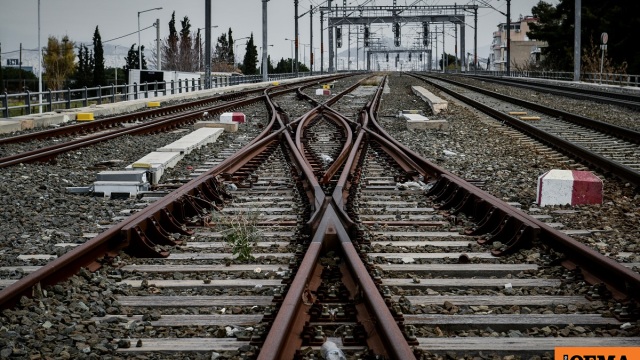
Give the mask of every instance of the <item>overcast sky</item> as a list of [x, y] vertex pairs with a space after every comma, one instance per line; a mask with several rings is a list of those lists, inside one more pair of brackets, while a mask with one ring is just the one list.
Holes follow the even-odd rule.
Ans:
[[[85, 0], [41, 0], [41, 46], [46, 46], [48, 36], [62, 37], [67, 34], [72, 41], [90, 43], [95, 27], [99, 26], [103, 42], [131, 33], [135, 34], [107, 43], [128, 48], [137, 41], [138, 12], [161, 6], [162, 10], [146, 12], [140, 15], [141, 29], [150, 26], [159, 17], [162, 39], [168, 35], [168, 25], [172, 12], [176, 12], [176, 28], [180, 30], [180, 21], [185, 15], [189, 18], [193, 29], [204, 27], [204, 0], [109, 0], [105, 1]], [[18, 58], [18, 53], [10, 53], [18, 49], [21, 42], [24, 49], [36, 49], [38, 45], [38, 0], [0, 0], [0, 42], [2, 46], [2, 61], [5, 66], [7, 58]], [[247, 37], [252, 33], [257, 46], [262, 46], [262, 0], [212, 0], [212, 24], [219, 27], [212, 30], [213, 41], [231, 27], [235, 39]], [[285, 39], [294, 37], [294, 8], [292, 0], [269, 0], [268, 5], [268, 34], [269, 52], [273, 61], [291, 57], [291, 43]], [[492, 39], [492, 33], [497, 30], [497, 24], [505, 21], [505, 17], [496, 11], [478, 3], [481, 7], [478, 13], [478, 52], [480, 57], [487, 57]], [[512, 0], [512, 19], [517, 19], [519, 15], [531, 15], [531, 9], [539, 0]], [[309, 16], [305, 15], [299, 21], [300, 43], [309, 44]], [[466, 16], [466, 50], [473, 53], [473, 16]], [[435, 5], [474, 4], [474, 1], [418, 0], [415, 5]], [[316, 12], [313, 17], [314, 29], [313, 47], [318, 55], [320, 46], [319, 16]], [[148, 48], [154, 46], [155, 27], [141, 32], [141, 43]], [[322, 4], [325, 0], [299, 0], [301, 14], [309, 10], [310, 5]], [[506, 13], [506, 0], [485, 0], [497, 9]], [[368, 5], [388, 6], [393, 4], [393, 0], [371, 0]], [[447, 52], [453, 53], [454, 36], [446, 36]], [[308, 45], [303, 56], [305, 47], [301, 45], [300, 61], [309, 62]], [[236, 42], [239, 57], [243, 56], [245, 39]], [[378, 31], [389, 38], [393, 35], [388, 27]], [[415, 0], [397, 0], [397, 5], [411, 5]], [[348, 0], [348, 4], [354, 6], [363, 3], [367, 0]], [[325, 61], [327, 61], [327, 34], [325, 30]], [[403, 46], [412, 40], [403, 38]], [[556, 5], [557, 0], [546, 0]], [[352, 46], [356, 47], [354, 34]], [[319, 55], [314, 60], [319, 63]], [[334, 4], [343, 2], [334, 0]], [[409, 34], [403, 30], [403, 36]]]

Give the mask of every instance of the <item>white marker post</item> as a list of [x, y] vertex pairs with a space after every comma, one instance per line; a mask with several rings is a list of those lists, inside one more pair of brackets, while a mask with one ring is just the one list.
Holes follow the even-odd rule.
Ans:
[[607, 49], [608, 35], [605, 31], [601, 35], [601, 46], [600, 44], [601, 51], [601, 55], [600, 74], [600, 85], [602, 82], [603, 62], [604, 54]]

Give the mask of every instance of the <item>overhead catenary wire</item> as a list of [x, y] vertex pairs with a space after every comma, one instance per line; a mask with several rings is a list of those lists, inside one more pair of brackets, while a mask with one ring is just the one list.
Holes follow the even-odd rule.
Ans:
[[[138, 33], [138, 31], [136, 31], [131, 33], [114, 38], [108, 40], [102, 41], [103, 44], [130, 36]], [[20, 52], [19, 48], [18, 50], [14, 50], [0, 53], [0, 55], [2, 55], [16, 53]], [[142, 31], [155, 27], [155, 24], [154, 24], [140, 30], [141, 31]], [[27, 49], [23, 48], [22, 51], [31, 51], [35, 52], [39, 50], [37, 49]], [[86, 47], [90, 47], [94, 44], [90, 43], [85, 45]], [[84, 43], [80, 43], [83, 44], [84, 46]]]

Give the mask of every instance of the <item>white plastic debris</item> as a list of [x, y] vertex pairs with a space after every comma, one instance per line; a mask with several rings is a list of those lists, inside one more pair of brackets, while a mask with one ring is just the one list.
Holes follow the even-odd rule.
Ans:
[[625, 323], [620, 326], [620, 328], [624, 330], [632, 327], [632, 324], [628, 322]]
[[329, 163], [334, 161], [334, 159], [328, 155], [324, 154], [320, 154], [320, 159], [325, 163]]
[[262, 286], [262, 284], [257, 284], [256, 283], [255, 288], [261, 288]]
[[254, 273], [261, 273], [261, 268], [258, 267], [254, 269]]
[[228, 183], [227, 185], [226, 183], [226, 189], [230, 191], [236, 191], [238, 189], [236, 185], [232, 183]]
[[344, 353], [340, 350], [334, 342], [330, 341], [325, 341], [321, 348], [321, 353], [323, 358], [327, 360], [346, 360]]
[[443, 154], [447, 156], [455, 156], [458, 154], [452, 151], [448, 150], [445, 150], [447, 149], [443, 150]]
[[428, 185], [420, 181], [416, 182], [412, 181], [407, 181], [409, 182], [400, 183], [396, 183], [396, 189], [399, 190], [426, 190], [430, 187]]
[[505, 289], [509, 290], [513, 288], [511, 283], [507, 283], [504, 285]]

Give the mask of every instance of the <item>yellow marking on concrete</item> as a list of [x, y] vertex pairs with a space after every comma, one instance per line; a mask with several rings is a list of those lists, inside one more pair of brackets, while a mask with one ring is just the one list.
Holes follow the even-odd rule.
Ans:
[[274, 86], [278, 86], [280, 83], [277, 81], [273, 81], [271, 84]]
[[148, 108], [155, 107], [160, 107], [160, 102], [148, 102], [147, 105]]
[[77, 113], [76, 116], [76, 121], [93, 121], [94, 119], [94, 114], [92, 113]]
[[132, 168], [146, 168], [148, 169], [152, 167], [153, 166], [149, 163], [134, 163], [133, 165], [132, 163]]

